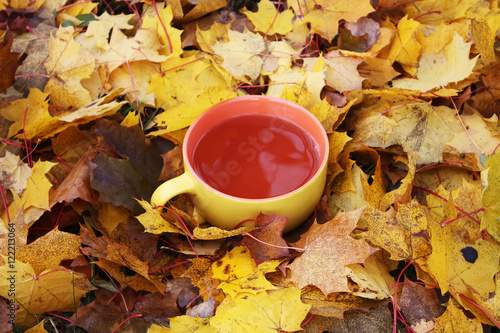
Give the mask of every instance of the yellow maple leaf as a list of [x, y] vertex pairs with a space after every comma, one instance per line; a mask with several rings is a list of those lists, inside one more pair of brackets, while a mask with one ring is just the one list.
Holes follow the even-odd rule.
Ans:
[[363, 60], [362, 58], [353, 56], [345, 56], [338, 51], [333, 51], [324, 56], [324, 61], [327, 66], [327, 68], [325, 77], [327, 85], [340, 92], [348, 91], [361, 90], [363, 78], [358, 74], [357, 67]]
[[418, 42], [422, 46], [421, 53], [425, 53], [438, 54], [443, 53], [448, 46], [453, 40], [455, 33], [458, 33], [465, 41], [469, 35], [469, 22], [454, 22], [450, 24], [441, 23], [433, 32], [429, 37], [427, 29], [422, 29], [416, 32], [414, 36]]
[[45, 328], [44, 326], [47, 321], [47, 318], [42, 319], [44, 320], [39, 321], [39, 323], [29, 329], [24, 332], [26, 333], [49, 333]]
[[413, 200], [408, 203], [400, 204], [397, 211], [391, 209], [386, 212], [380, 211], [370, 206], [368, 206], [363, 215], [368, 225], [368, 231], [365, 237], [372, 243], [383, 248], [391, 254], [391, 260], [410, 260], [424, 257], [431, 253], [431, 248], [427, 240], [428, 237], [425, 231], [427, 230], [427, 212], [425, 208]]
[[339, 21], [343, 19], [350, 22], [354, 22], [361, 17], [365, 16], [374, 10], [373, 8], [368, 0], [359, 0], [355, 1], [349, 0], [321, 0], [317, 1], [309, 1], [307, 5], [302, 8], [298, 8], [302, 4], [294, 5], [295, 13], [298, 14], [302, 9], [302, 13], [307, 13], [305, 16], [305, 21], [311, 23], [311, 32], [317, 33], [324, 38], [330, 41], [337, 35]]
[[24, 128], [25, 132], [21, 135], [24, 136], [25, 134], [27, 139], [33, 139], [35, 136], [31, 128], [37, 128], [46, 124], [54, 125], [57, 121], [49, 114], [48, 107], [48, 103], [47, 99], [48, 95], [35, 88], [32, 88], [27, 98], [23, 99], [19, 99], [13, 102], [1, 111], [0, 109], [0, 115], [12, 122], [7, 137], [9, 138], [13, 137], [20, 132]]
[[285, 99], [306, 108], [306, 105], [311, 96], [311, 92], [307, 89], [307, 85], [305, 80], [303, 80], [294, 85], [285, 85], [281, 93], [280, 98]]
[[156, 32], [148, 29], [139, 29], [133, 38], [128, 38], [116, 25], [112, 30], [108, 49], [96, 57], [96, 62], [100, 64], [105, 64], [109, 73], [111, 73], [120, 66], [128, 61], [129, 62], [142, 60], [146, 60], [150, 62], [162, 62], [169, 58], [165, 55], [160, 54], [162, 46], [159, 41], [159, 37]]
[[341, 319], [345, 318], [344, 313], [347, 311], [356, 311], [365, 309], [367, 310], [374, 305], [376, 301], [369, 299], [356, 296], [351, 293], [341, 292], [343, 293], [330, 293], [329, 295], [325, 295], [317, 288], [312, 286], [308, 286], [302, 289], [301, 300], [306, 304], [312, 305], [310, 312], [320, 316]]
[[432, 54], [426, 53], [421, 56], [416, 74], [416, 79], [409, 78], [405, 78], [393, 81], [393, 87], [420, 91], [423, 92], [437, 88], [444, 87], [449, 83], [458, 82], [468, 77], [472, 72], [478, 58], [478, 55], [472, 59], [469, 58], [471, 43], [465, 43], [463, 39], [459, 34], [455, 32], [453, 40], [446, 48], [443, 54]]
[[[154, 65], [148, 60], [134, 60], [134, 61], [124, 64], [112, 71], [109, 75], [108, 82], [104, 85], [108, 85], [110, 90], [123, 90], [122, 94], [129, 103], [142, 106], [147, 105], [155, 105], [155, 94], [151, 92], [148, 92], [152, 76], [158, 73], [159, 67]], [[134, 119], [132, 116], [133, 112], [131, 112], [126, 116], [129, 116], [130, 124], [137, 124], [139, 119], [139, 113]]]
[[492, 293], [486, 297], [482, 297], [477, 293], [471, 290], [471, 294], [466, 296], [467, 300], [462, 296], [458, 295], [454, 289], [450, 286], [450, 292], [454, 297], [463, 307], [471, 312], [483, 323], [489, 325], [495, 325], [492, 319], [500, 322], [500, 275], [498, 272], [495, 276], [495, 280], [496, 288], [494, 293]]
[[456, 215], [456, 209], [453, 201], [446, 202], [440, 198], [429, 194], [426, 198], [429, 207], [442, 207], [443, 215], [433, 212], [428, 221], [432, 251], [423, 267], [434, 276], [439, 285], [442, 294], [446, 293], [451, 286], [457, 292], [467, 295], [473, 290], [484, 298], [489, 298], [489, 293], [495, 290], [494, 276], [500, 269], [500, 246], [496, 243], [480, 238], [475, 241], [467, 238], [462, 224], [453, 222], [441, 227], [442, 222], [452, 220]]
[[[96, 11], [99, 4], [98, 3], [86, 2], [75, 3], [74, 5], [70, 6], [64, 6], [63, 2], [54, 5], [52, 1], [46, 1], [46, 5], [54, 6], [53, 10], [58, 10], [56, 25], [59, 26], [65, 21], [69, 21], [75, 26], [77, 26], [83, 22], [75, 17], [84, 14], [89, 14]], [[61, 11], [61, 7], [65, 7], [62, 9]]]
[[63, 131], [68, 127], [75, 126], [89, 122], [95, 119], [114, 114], [126, 101], [119, 102], [113, 101], [119, 94], [121, 90], [114, 91], [107, 95], [75, 111], [58, 116], [51, 116], [48, 109], [47, 94], [42, 92], [37, 89], [31, 89], [29, 96], [25, 99], [16, 100], [6, 108], [0, 112], [0, 114], [13, 123], [9, 129], [8, 137], [25, 138], [30, 139], [51, 137]]
[[45, 88], [44, 92], [49, 93], [51, 97], [51, 103], [58, 106], [69, 109], [77, 109], [91, 103], [92, 101], [89, 91], [83, 87], [81, 81], [90, 77], [94, 70], [95, 66], [95, 58], [88, 54], [79, 54], [80, 46], [73, 38], [74, 31], [74, 27], [60, 27], [57, 32], [56, 36], [52, 36], [50, 41], [49, 56], [48, 60], [45, 64], [45, 68], [50, 77]]
[[391, 64], [390, 60], [386, 59], [374, 58], [368, 58], [361, 63], [359, 67], [360, 71], [364, 73], [363, 76], [369, 80], [372, 86], [378, 87], [382, 87], [388, 82], [400, 74], [395, 70]]
[[89, 22], [87, 29], [85, 33], [86, 38], [90, 38], [94, 39], [96, 46], [101, 49], [105, 50], [109, 48], [108, 42], [110, 30], [115, 26], [120, 29], [129, 30], [134, 27], [128, 23], [135, 15], [133, 14], [126, 15], [126, 14], [111, 15], [105, 11], [97, 20]]
[[122, 121], [120, 124], [124, 126], [129, 127], [139, 126], [140, 122], [140, 116], [139, 112], [131, 111], [130, 111]]
[[160, 7], [165, 4], [156, 3], [156, 11], [153, 7], [150, 7], [143, 19], [141, 28], [154, 31], [164, 46], [164, 55], [178, 55], [182, 53], [182, 45], [181, 38], [182, 30], [179, 30], [171, 26], [173, 17], [172, 7], [169, 5], [164, 8]]
[[267, 75], [271, 75], [279, 70], [287, 70], [291, 69], [292, 64], [293, 56], [299, 54], [288, 42], [282, 41], [273, 41], [269, 42], [267, 46], [268, 56], [264, 58], [264, 62], [261, 74]]
[[37, 0], [33, 1], [17, 0], [6, 0], [4, 1], [0, 1], [0, 10], [5, 10], [6, 8], [23, 9], [34, 9], [36, 10], [40, 8], [47, 0]]
[[269, 295], [264, 291], [256, 295], [250, 295], [240, 298], [227, 298], [221, 303], [217, 309], [216, 316], [210, 318], [210, 325], [218, 330], [217, 332], [225, 332], [229, 333], [240, 332], [270, 333], [275, 332], [289, 332], [301, 330], [301, 323], [305, 318], [311, 306], [303, 303], [300, 298], [301, 291], [296, 288], [293, 287], [281, 289]]
[[186, 14], [182, 20], [189, 21], [193, 21], [212, 12], [214, 12], [222, 8], [227, 6], [226, 0], [219, 0], [205, 1], [193, 0], [191, 3], [195, 4], [194, 8], [190, 9]]
[[156, 234], [160, 234], [164, 232], [179, 233], [184, 233], [184, 232], [164, 219], [161, 213], [154, 209], [152, 207], [147, 201], [143, 200], [137, 200], [142, 207], [146, 210], [146, 212], [136, 217], [139, 222], [144, 226], [146, 232]]
[[263, 0], [258, 3], [258, 12], [252, 12], [248, 10], [244, 10], [243, 12], [255, 26], [255, 30], [265, 33], [267, 35], [279, 34], [284, 35], [292, 30], [293, 28], [292, 20], [294, 16], [293, 12], [289, 9], [278, 12], [276, 8], [272, 2], [268, 0]]
[[[452, 147], [460, 154], [464, 153], [475, 157], [476, 161], [475, 165], [479, 171], [484, 168], [481, 161], [483, 153], [486, 156], [494, 154], [496, 148], [500, 143], [500, 136], [495, 132], [495, 128], [489, 125], [497, 123], [496, 117], [494, 114], [489, 120], [483, 116], [477, 110], [470, 108], [467, 113], [461, 115], [462, 120], [467, 127], [467, 132], [462, 128], [456, 132], [454, 139], [448, 145]], [[474, 141], [473, 143], [470, 138], [471, 136]], [[480, 150], [476, 147], [479, 146]]]
[[500, 154], [496, 154], [486, 159], [485, 169], [481, 172], [482, 190], [482, 202], [485, 212], [481, 220], [481, 229], [486, 229], [490, 235], [492, 235], [496, 240], [500, 242]]
[[334, 212], [339, 210], [344, 211], [350, 211], [359, 209], [365, 206], [364, 194], [361, 179], [366, 177], [360, 167], [356, 165], [354, 161], [349, 160], [344, 172], [340, 176], [335, 178], [331, 187], [335, 189], [328, 201], [329, 208]]
[[434, 328], [432, 332], [446, 333], [457, 332], [461, 332], [480, 333], [484, 331], [480, 322], [477, 318], [469, 319], [462, 310], [458, 309], [453, 303], [454, 302], [449, 302], [447, 306], [446, 311], [440, 317], [436, 319]]
[[[15, 305], [19, 305], [19, 309], [16, 310], [16, 324], [30, 326], [37, 324], [37, 319], [46, 312], [57, 311], [75, 311], [79, 305], [81, 297], [94, 288], [83, 274], [77, 273], [68, 269], [47, 270], [38, 275], [34, 271], [30, 264], [19, 261], [15, 261], [15, 273], [12, 273], [13, 269], [6, 256], [2, 256], [3, 263], [0, 267], [0, 296], [13, 301]], [[9, 295], [14, 289], [14, 295]]]
[[[379, 209], [381, 201], [383, 197], [386, 193], [386, 186], [384, 182], [384, 178], [383, 171], [381, 165], [380, 155], [377, 159], [375, 170], [372, 174], [371, 181], [370, 181], [364, 177], [361, 177], [361, 184], [363, 189], [364, 197], [366, 204], [375, 208]], [[364, 149], [364, 145], [360, 148]]]
[[200, 73], [210, 66], [209, 62], [195, 54], [184, 58], [176, 57], [172, 57], [163, 62], [161, 66], [162, 74], [154, 74], [151, 79], [151, 83], [147, 92], [154, 92], [156, 96], [156, 106], [167, 110], [179, 104], [191, 102], [201, 93], [206, 89], [205, 85], [197, 81], [197, 78]]
[[390, 298], [394, 293], [394, 288], [395, 280], [389, 273], [389, 268], [374, 255], [372, 255], [366, 259], [363, 265], [357, 264], [347, 266], [348, 273], [347, 275], [358, 285], [359, 289], [353, 292], [352, 295], [373, 299], [383, 299]]
[[415, 74], [420, 54], [421, 46], [414, 37], [417, 31], [423, 28], [419, 22], [404, 17], [399, 22], [397, 26], [397, 33], [392, 44], [387, 58], [392, 62], [396, 61], [403, 65], [406, 71], [411, 74]]
[[417, 19], [420, 23], [431, 25], [438, 25], [443, 22], [448, 23], [452, 21], [457, 21], [464, 18], [470, 18], [470, 11], [475, 7], [489, 7], [490, 2], [486, 0], [471, 0], [449, 1], [420, 0], [417, 7], [413, 4], [408, 4], [402, 9], [409, 17]]
[[21, 204], [25, 210], [31, 207], [38, 208], [44, 210], [50, 210], [49, 199], [49, 191], [52, 185], [45, 175], [50, 171], [50, 169], [57, 164], [49, 161], [37, 161], [32, 169], [32, 176], [28, 180], [27, 186], [21, 198]]
[[214, 22], [208, 30], [203, 30], [197, 27], [196, 34], [196, 38], [198, 43], [203, 51], [208, 52], [212, 52], [212, 46], [218, 42], [229, 42], [228, 32], [229, 30], [228, 25], [216, 22]]
[[316, 105], [321, 102], [320, 94], [325, 85], [325, 75], [327, 67], [322, 56], [304, 59], [304, 63], [302, 68], [296, 66], [292, 66], [292, 57], [295, 51], [285, 51], [286, 47], [281, 47], [272, 51], [271, 55], [278, 57], [278, 69], [269, 75], [271, 83], [266, 94], [269, 96], [282, 97], [285, 89], [290, 89], [290, 85], [295, 83], [294, 89], [301, 89], [302, 85], [307, 91], [308, 98], [301, 105], [310, 110]]
[[195, 119], [202, 113], [210, 107], [215, 104], [237, 96], [238, 94], [230, 90], [219, 87], [210, 87], [205, 90], [191, 102], [177, 105], [172, 107], [158, 115], [155, 119], [158, 123], [158, 127], [163, 128], [167, 127], [165, 131], [161, 130], [154, 133], [153, 135], [160, 135], [165, 132], [171, 132], [190, 126]]
[[236, 78], [245, 82], [249, 82], [247, 76], [252, 80], [255, 80], [260, 74], [262, 68], [263, 62], [260, 54], [265, 51], [265, 43], [263, 37], [259, 34], [248, 31], [243, 33], [233, 30], [228, 30], [229, 42], [217, 42], [213, 45], [211, 47], [215, 54], [219, 56], [223, 59], [221, 66], [222, 67]]
[[218, 279], [222, 281], [218, 288], [223, 290], [225, 294], [235, 297], [239, 294], [257, 294], [267, 290], [278, 289], [268, 281], [264, 275], [265, 273], [274, 272], [281, 261], [277, 260], [266, 261], [257, 266], [251, 255], [249, 250], [244, 246], [238, 246], [225, 255], [222, 259], [215, 262], [212, 265], [213, 278]]

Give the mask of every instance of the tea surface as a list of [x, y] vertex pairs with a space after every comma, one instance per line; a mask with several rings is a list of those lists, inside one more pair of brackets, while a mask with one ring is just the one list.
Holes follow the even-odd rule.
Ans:
[[225, 120], [211, 128], [203, 135], [194, 149], [191, 160], [195, 171], [204, 181], [212, 187], [224, 193], [241, 198], [260, 199], [273, 197], [285, 194], [298, 188], [310, 180], [319, 168], [319, 153], [317, 144], [310, 134], [294, 123], [280, 116], [252, 114], [253, 115], [239, 115]]

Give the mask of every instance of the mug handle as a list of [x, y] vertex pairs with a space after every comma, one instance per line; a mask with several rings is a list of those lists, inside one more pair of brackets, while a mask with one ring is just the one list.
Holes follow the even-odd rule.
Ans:
[[[154, 192], [151, 198], [151, 203], [152, 207], [160, 206], [164, 206], [170, 199], [180, 194], [185, 193], [194, 193], [195, 187], [194, 183], [187, 173], [183, 173], [183, 174], [175, 178], [169, 180], [160, 185]], [[157, 210], [162, 212], [162, 207], [158, 207]]]

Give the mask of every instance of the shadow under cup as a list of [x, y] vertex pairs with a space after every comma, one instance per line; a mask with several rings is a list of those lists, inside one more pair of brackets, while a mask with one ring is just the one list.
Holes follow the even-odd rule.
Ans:
[[[320, 122], [309, 111], [294, 103], [278, 98], [263, 96], [243, 96], [222, 102], [211, 107], [195, 120], [187, 132], [183, 145], [184, 164], [186, 172], [192, 179], [195, 186], [194, 190], [186, 191], [192, 194], [194, 203], [201, 216], [211, 224], [224, 229], [231, 229], [240, 222], [247, 219], [255, 219], [259, 213], [268, 214], [275, 214], [289, 217], [285, 231], [289, 231], [301, 224], [310, 214], [321, 198], [324, 188], [326, 177], [326, 168], [328, 156], [328, 139]], [[270, 115], [283, 118], [294, 123], [304, 130], [314, 139], [318, 152], [316, 167], [309, 179], [301, 186], [281, 195], [265, 198], [245, 198], [227, 194], [210, 185], [204, 178], [197, 173], [193, 164], [193, 155], [198, 144], [209, 130], [223, 121], [241, 115]], [[245, 177], [244, 174], [230, 174], [231, 177]]]

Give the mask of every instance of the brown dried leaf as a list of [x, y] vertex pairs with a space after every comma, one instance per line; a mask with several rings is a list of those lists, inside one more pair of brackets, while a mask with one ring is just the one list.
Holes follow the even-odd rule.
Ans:
[[0, 77], [0, 93], [5, 92], [13, 83], [15, 78], [14, 78], [17, 67], [18, 61], [18, 53], [11, 52], [11, 46], [13, 42], [12, 34], [7, 29], [7, 33], [4, 35], [3, 40], [0, 44], [0, 73], [3, 73]]
[[[241, 242], [250, 250], [251, 254], [257, 265], [265, 261], [272, 259], [276, 259], [288, 256], [290, 251], [286, 248], [287, 244], [282, 237], [282, 233], [289, 218], [283, 216], [271, 215], [265, 215], [261, 213], [257, 216], [254, 226], [255, 229], [250, 233], [262, 243], [249, 236], [245, 236]], [[262, 242], [268, 243], [264, 245]]]
[[404, 315], [407, 322], [412, 325], [416, 324], [422, 320], [429, 321], [435, 321], [443, 312], [442, 308], [434, 288], [430, 289], [415, 283], [407, 283], [409, 284], [404, 284], [401, 298], [398, 303], [401, 307]]

